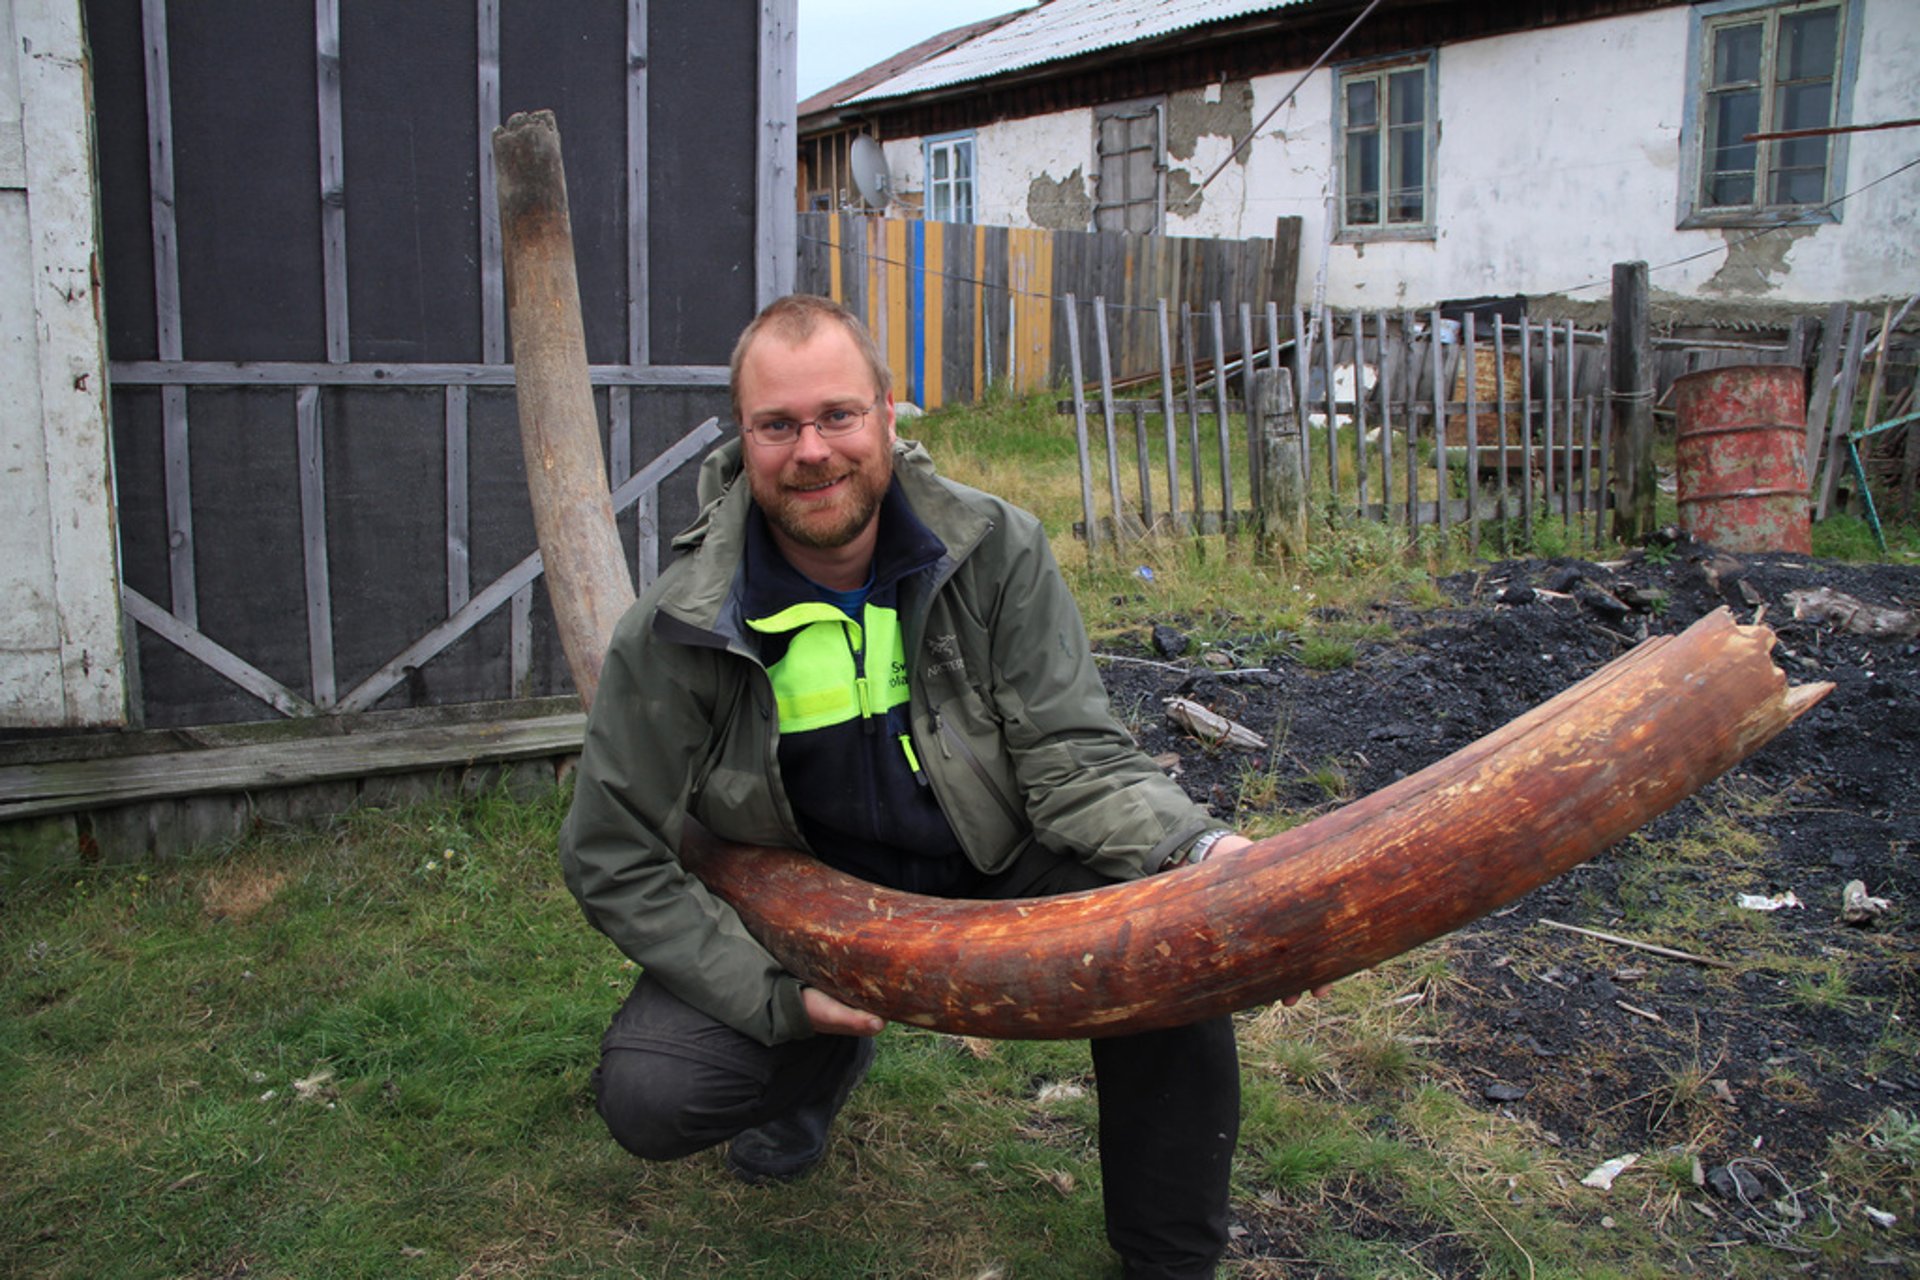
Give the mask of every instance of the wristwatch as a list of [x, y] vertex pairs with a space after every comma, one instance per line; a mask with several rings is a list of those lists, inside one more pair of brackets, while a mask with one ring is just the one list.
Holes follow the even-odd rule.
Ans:
[[1229, 829], [1217, 828], [1202, 833], [1183, 850], [1170, 855], [1163, 863], [1160, 870], [1167, 871], [1188, 865], [1195, 865], [1205, 860], [1216, 843], [1233, 833]]

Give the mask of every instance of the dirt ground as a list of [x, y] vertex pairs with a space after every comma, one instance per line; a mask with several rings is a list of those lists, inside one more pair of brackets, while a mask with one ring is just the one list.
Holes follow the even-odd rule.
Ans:
[[[1262, 734], [1277, 752], [1278, 806], [1298, 812], [1330, 808], [1329, 779], [1358, 798], [1461, 748], [1625, 651], [1639, 636], [1678, 631], [1722, 604], [1747, 623], [1762, 606], [1790, 682], [1833, 681], [1828, 699], [1741, 766], [1642, 830], [1652, 842], [1717, 831], [1728, 814], [1746, 837], [1648, 872], [1653, 846], [1631, 839], [1452, 937], [1449, 1035], [1421, 1051], [1481, 1107], [1533, 1124], [1582, 1171], [1610, 1157], [1692, 1146], [1706, 1181], [1687, 1220], [1711, 1274], [1713, 1251], [1774, 1246], [1781, 1274], [1835, 1274], [1795, 1240], [1777, 1202], [1791, 1190], [1817, 1215], [1837, 1143], [1855, 1139], [1890, 1107], [1920, 1115], [1920, 1038], [1920, 639], [1858, 634], [1832, 621], [1797, 620], [1787, 593], [1825, 587], [1880, 608], [1920, 608], [1920, 566], [1853, 565], [1782, 554], [1731, 556], [1681, 538], [1624, 562], [1509, 560], [1440, 583], [1451, 604], [1435, 611], [1384, 605], [1353, 621], [1390, 623], [1393, 638], [1360, 642], [1352, 666], [1310, 671], [1283, 637], [1223, 646], [1227, 670], [1208, 668], [1197, 646], [1169, 655], [1166, 640], [1194, 620], [1168, 619], [1160, 639], [1103, 666], [1117, 706], [1136, 708], [1141, 743], [1153, 754], [1179, 753], [1181, 781], [1225, 820], [1241, 819], [1247, 772], [1268, 764], [1256, 754], [1204, 749], [1150, 709], [1179, 693]], [[1920, 1274], [1913, 1203], [1887, 1203], [1900, 1222], [1885, 1232], [1873, 1274]], [[1543, 917], [1678, 948], [1739, 966], [1722, 970], [1583, 939], [1538, 923]], [[1355, 1232], [1413, 1243], [1432, 1231], [1358, 1198], [1343, 1206]], [[1250, 1223], [1242, 1257], [1298, 1255], [1288, 1222]], [[1892, 907], [1866, 927], [1840, 921], [1843, 886], [1855, 879]], [[1805, 904], [1760, 915], [1734, 906], [1739, 894], [1788, 894]], [[1466, 1275], [1467, 1260], [1428, 1250], [1420, 1258], [1437, 1275]], [[1647, 936], [1663, 926], [1688, 936]]]

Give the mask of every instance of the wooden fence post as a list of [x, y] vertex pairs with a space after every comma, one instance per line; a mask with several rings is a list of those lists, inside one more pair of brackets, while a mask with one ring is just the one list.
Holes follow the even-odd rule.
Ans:
[[1254, 373], [1248, 412], [1254, 423], [1254, 431], [1262, 442], [1263, 482], [1258, 486], [1257, 551], [1262, 559], [1295, 560], [1305, 552], [1307, 541], [1307, 495], [1300, 464], [1301, 419], [1296, 412], [1290, 370], [1268, 369]]
[[1624, 543], [1638, 545], [1652, 533], [1654, 524], [1655, 482], [1653, 455], [1653, 367], [1649, 314], [1648, 265], [1643, 261], [1614, 264], [1612, 277], [1611, 382], [1613, 501], [1613, 537]]

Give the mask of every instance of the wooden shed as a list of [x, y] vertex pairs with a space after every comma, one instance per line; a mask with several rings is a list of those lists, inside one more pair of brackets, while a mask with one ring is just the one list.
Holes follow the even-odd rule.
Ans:
[[[11, 407], [5, 420], [7, 571], [1, 575], [0, 822], [128, 802], [46, 778], [47, 767], [141, 754], [174, 741], [245, 743], [490, 723], [565, 709], [569, 685], [546, 600], [522, 471], [491, 157], [491, 131], [514, 111], [552, 108], [562, 131], [592, 382], [625, 543], [642, 584], [659, 567], [663, 538], [693, 516], [693, 470], [728, 416], [725, 366], [733, 338], [759, 304], [791, 288], [795, 0], [714, 6], [690, 0], [325, 0], [265, 5], [243, 0], [10, 0], [0, 90], [0, 335], [0, 393]], [[454, 745], [418, 766], [486, 756]]]

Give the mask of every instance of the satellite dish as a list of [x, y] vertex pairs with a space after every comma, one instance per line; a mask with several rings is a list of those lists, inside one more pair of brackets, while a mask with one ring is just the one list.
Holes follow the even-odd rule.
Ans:
[[891, 199], [891, 181], [882, 148], [870, 135], [862, 134], [854, 139], [850, 148], [849, 164], [851, 175], [864, 203], [871, 208], [884, 210]]

